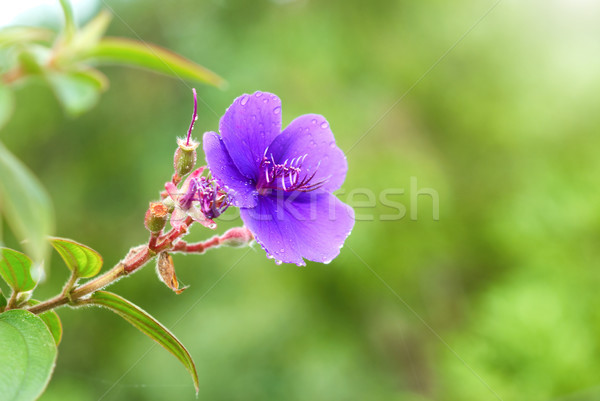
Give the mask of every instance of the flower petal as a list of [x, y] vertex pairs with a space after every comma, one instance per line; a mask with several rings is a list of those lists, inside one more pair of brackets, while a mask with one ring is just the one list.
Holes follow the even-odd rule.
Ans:
[[219, 129], [228, 152], [238, 169], [245, 177], [256, 180], [258, 176], [258, 167], [263, 158], [264, 152], [273, 140], [281, 131], [281, 100], [275, 95], [264, 92], [256, 92], [251, 95], [245, 94], [237, 98], [220, 120]]
[[335, 143], [335, 139], [327, 121], [323, 116], [314, 114], [307, 114], [294, 119], [273, 142], [269, 148], [268, 153], [273, 155], [276, 162], [283, 164], [287, 159], [289, 163], [293, 159], [307, 155], [301, 165], [301, 177], [309, 177], [314, 173], [316, 174], [310, 182], [314, 184], [325, 181], [321, 188], [328, 192], [332, 192], [340, 188], [344, 181], [348, 167], [345, 155]]
[[259, 196], [257, 207], [249, 209], [241, 208], [241, 214], [242, 220], [268, 254], [277, 260], [300, 265], [305, 265], [303, 258], [322, 263], [328, 263], [338, 255], [345, 240], [352, 230], [354, 223], [354, 213], [353, 209], [328, 192], [318, 190], [311, 192], [300, 192], [286, 193], [279, 191], [271, 196]]
[[203, 137], [203, 147], [206, 157], [206, 161], [213, 176], [220, 184], [226, 188], [233, 205], [239, 207], [254, 207], [256, 204], [256, 190], [255, 185], [252, 181], [241, 174], [234, 163], [225, 146], [221, 137], [214, 132], [206, 132]]

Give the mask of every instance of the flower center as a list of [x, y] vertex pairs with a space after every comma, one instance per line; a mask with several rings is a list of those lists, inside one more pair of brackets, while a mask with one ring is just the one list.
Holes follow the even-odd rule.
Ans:
[[317, 189], [323, 185], [325, 180], [314, 183], [313, 180], [316, 174], [318, 167], [312, 174], [308, 173], [303, 175], [302, 170], [302, 165], [308, 155], [307, 154], [290, 160], [288, 158], [281, 164], [276, 163], [272, 154], [267, 158], [267, 149], [259, 167], [259, 179], [257, 185], [259, 195], [265, 195], [271, 190], [278, 189], [286, 192], [297, 191], [308, 192]]
[[187, 192], [180, 200], [180, 205], [182, 209], [187, 210], [192, 206], [192, 202], [198, 202], [201, 212], [209, 219], [213, 219], [219, 216], [229, 207], [230, 203], [227, 194], [213, 179], [209, 179], [204, 176], [199, 178], [193, 178], [190, 182]]

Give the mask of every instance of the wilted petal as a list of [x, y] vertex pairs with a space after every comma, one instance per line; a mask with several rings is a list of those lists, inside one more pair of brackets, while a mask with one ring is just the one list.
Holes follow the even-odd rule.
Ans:
[[301, 177], [315, 175], [310, 182], [314, 184], [325, 181], [321, 188], [331, 193], [340, 188], [345, 179], [347, 168], [347, 162], [344, 153], [337, 146], [332, 132], [327, 121], [323, 116], [314, 114], [307, 114], [294, 119], [273, 142], [269, 148], [268, 153], [273, 155], [276, 162], [282, 164], [286, 161], [290, 162], [294, 159], [308, 155], [304, 159], [301, 166]]
[[279, 191], [271, 196], [259, 196], [257, 207], [249, 209], [241, 209], [241, 216], [247, 228], [254, 234], [255, 238], [271, 257], [283, 262], [304, 265], [303, 258], [322, 263], [328, 263], [338, 255], [345, 240], [350, 233], [354, 224], [354, 212], [352, 208], [342, 202], [330, 193], [318, 190], [311, 192], [296, 192], [289, 194]]
[[231, 200], [233, 205], [239, 207], [254, 207], [256, 204], [256, 190], [255, 183], [240, 173], [228, 152], [221, 137], [214, 132], [206, 132], [203, 137], [203, 148], [206, 156], [206, 160], [213, 177], [218, 181], [220, 185], [225, 187]]
[[245, 177], [256, 180], [258, 175], [258, 167], [268, 146], [281, 131], [281, 100], [275, 95], [264, 92], [256, 92], [251, 95], [245, 94], [237, 98], [220, 120], [219, 129], [228, 152], [238, 169]]

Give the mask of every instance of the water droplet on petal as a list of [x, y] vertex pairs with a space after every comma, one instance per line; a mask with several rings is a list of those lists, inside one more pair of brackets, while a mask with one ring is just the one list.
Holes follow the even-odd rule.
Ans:
[[277, 115], [278, 113], [279, 115], [281, 111], [281, 107], [279, 106], [278, 106], [273, 109], [273, 113]]
[[312, 124], [317, 124], [317, 120], [315, 119], [313, 119], [312, 122]]
[[264, 98], [263, 101], [263, 103], [266, 103], [264, 104], [268, 103], [268, 99], [266, 98]]
[[255, 95], [257, 97], [261, 97], [263, 93], [261, 92], [256, 92]]
[[336, 143], [335, 142], [331, 142], [329, 145], [330, 148], [334, 149], [336, 147]]
[[281, 265], [282, 263], [282, 261], [280, 260], [275, 260], [275, 264], [277, 265]]
[[327, 129], [329, 126], [327, 122], [325, 121], [323, 122], [322, 122], [320, 126], [321, 126], [322, 129]]
[[241, 98], [240, 103], [243, 107], [244, 106], [247, 104], [248, 100], [248, 95], [245, 95]]

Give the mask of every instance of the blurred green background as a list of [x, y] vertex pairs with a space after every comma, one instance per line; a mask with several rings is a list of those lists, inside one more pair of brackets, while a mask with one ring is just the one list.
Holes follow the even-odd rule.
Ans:
[[[284, 125], [300, 114], [315, 112], [327, 117], [340, 147], [348, 152], [349, 172], [339, 198], [355, 206], [359, 219], [340, 256], [329, 265], [277, 266], [259, 249], [220, 249], [201, 256], [174, 256], [179, 279], [192, 287], [177, 297], [159, 281], [151, 265], [111, 289], [141, 306], [167, 325], [188, 348], [198, 366], [201, 400], [393, 400], [411, 401], [552, 400], [600, 400], [600, 246], [600, 136], [600, 5], [594, 0], [502, 1], [488, 14], [495, 1], [305, 1], [178, 0], [174, 1], [108, 0], [91, 12], [110, 5], [116, 15], [108, 34], [144, 39], [168, 48], [214, 70], [230, 82], [226, 91], [199, 85], [200, 109], [194, 135], [217, 129], [219, 116], [239, 94], [260, 90], [273, 92], [282, 98]], [[191, 84], [132, 69], [104, 68], [112, 84], [95, 109], [75, 119], [66, 118], [47, 86], [33, 83], [17, 92], [17, 110], [0, 139], [38, 175], [56, 204], [57, 235], [77, 239], [101, 252], [109, 268], [132, 246], [147, 240], [142, 221], [148, 201], [155, 199], [171, 172], [175, 138], [185, 134], [191, 114]], [[54, 376], [42, 400], [194, 400], [194, 389], [187, 373], [172, 356], [109, 311], [93, 309], [75, 310], [60, 309], [65, 331]], [[68, 275], [55, 254], [47, 282], [38, 288], [36, 298], [53, 296]], [[424, 194], [411, 206], [411, 177], [418, 179], [418, 188], [432, 188], [439, 194], [439, 220], [432, 219], [432, 199]], [[378, 197], [384, 190], [395, 192], [386, 198], [406, 206], [406, 217], [392, 221], [380, 218], [396, 211]], [[231, 209], [217, 231], [240, 223]], [[370, 208], [368, 196], [352, 196], [356, 189], [372, 191], [376, 200]], [[213, 234], [197, 226], [190, 237], [200, 240]]]

